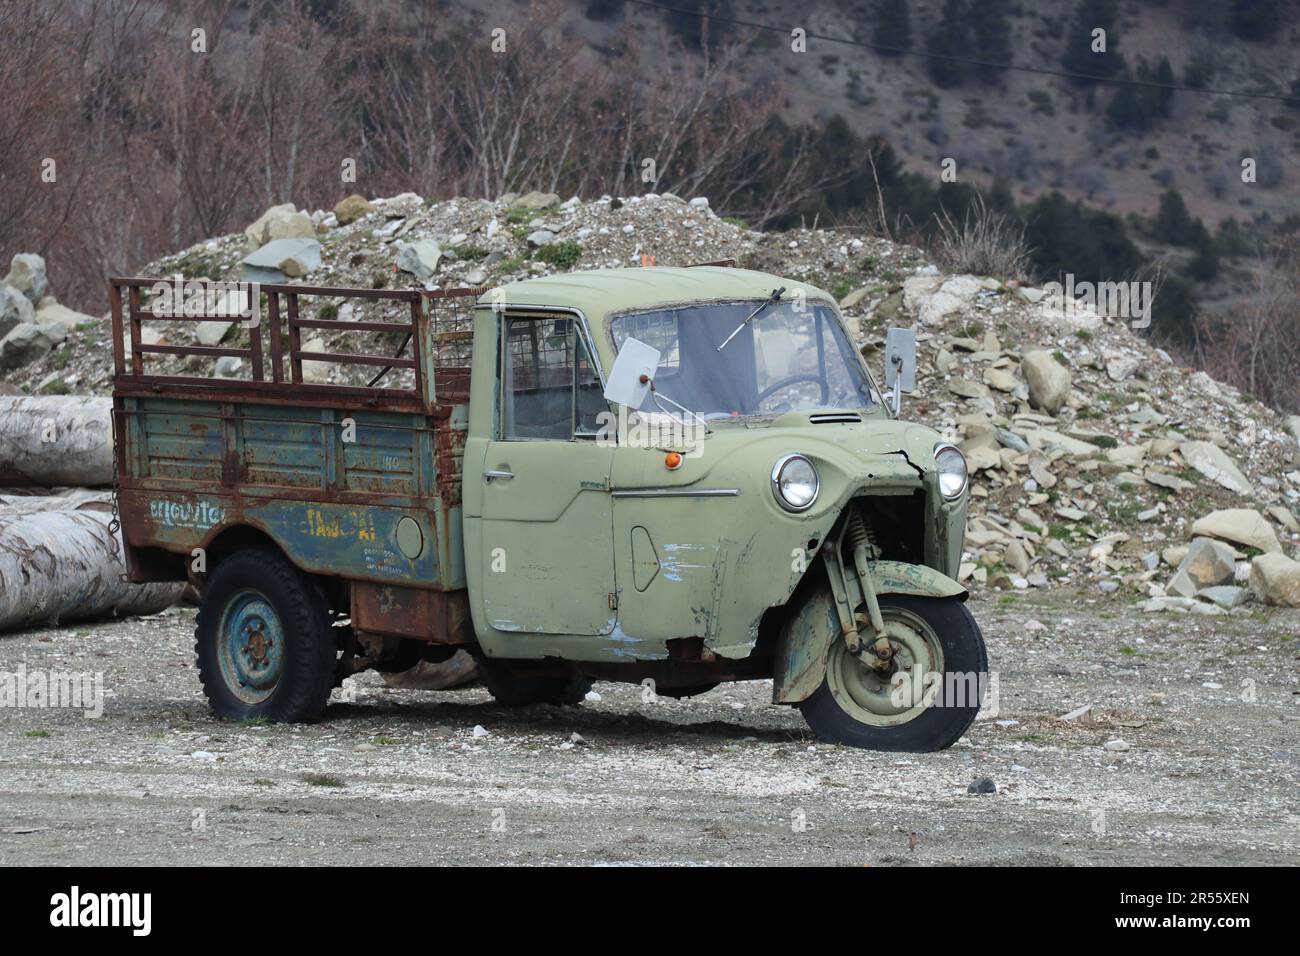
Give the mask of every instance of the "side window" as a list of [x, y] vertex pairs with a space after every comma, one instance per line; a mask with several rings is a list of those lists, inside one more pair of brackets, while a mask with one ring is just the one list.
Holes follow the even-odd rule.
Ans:
[[604, 397], [601, 382], [594, 363], [589, 354], [586, 342], [579, 334], [576, 339], [577, 373], [575, 395], [575, 435], [594, 436], [600, 429], [599, 415], [610, 410]]
[[550, 319], [509, 317], [506, 321], [506, 342], [504, 394], [504, 437], [508, 439], [531, 439], [568, 440], [576, 434], [594, 434], [599, 428], [597, 416], [608, 408], [603, 396], [598, 374], [572, 318]]

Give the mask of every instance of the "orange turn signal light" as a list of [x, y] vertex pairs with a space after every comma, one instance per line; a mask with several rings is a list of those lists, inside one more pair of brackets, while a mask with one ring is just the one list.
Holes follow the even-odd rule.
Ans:
[[671, 452], [666, 455], [665, 462], [666, 467], [670, 470], [675, 470], [679, 468], [683, 461], [683, 456], [679, 453], [675, 452]]

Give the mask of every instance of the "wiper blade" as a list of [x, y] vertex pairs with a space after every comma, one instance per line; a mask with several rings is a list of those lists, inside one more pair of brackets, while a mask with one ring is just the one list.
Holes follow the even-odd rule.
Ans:
[[715, 350], [719, 353], [727, 345], [764, 309], [780, 302], [782, 296], [785, 291], [785, 287], [781, 287], [772, 291], [769, 298], [758, 306]]

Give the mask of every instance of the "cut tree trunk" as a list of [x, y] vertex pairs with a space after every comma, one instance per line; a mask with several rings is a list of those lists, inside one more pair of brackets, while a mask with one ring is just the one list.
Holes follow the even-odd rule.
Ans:
[[68, 490], [58, 495], [51, 496], [41, 495], [10, 495], [0, 494], [0, 517], [8, 517], [46, 512], [92, 511], [111, 512], [111, 492], [78, 488]]
[[54, 622], [156, 613], [178, 602], [185, 583], [126, 584], [119, 579], [124, 572], [120, 534], [109, 534], [109, 514], [92, 511], [63, 511], [13, 516], [0, 514], [0, 632]]
[[0, 397], [0, 485], [107, 487], [112, 484], [111, 399], [91, 396]]

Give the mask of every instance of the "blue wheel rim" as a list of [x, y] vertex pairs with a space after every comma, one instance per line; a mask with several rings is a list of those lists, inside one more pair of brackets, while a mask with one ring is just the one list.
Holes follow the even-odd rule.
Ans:
[[222, 615], [217, 634], [218, 654], [222, 674], [229, 691], [247, 704], [258, 704], [268, 699], [274, 692], [283, 673], [286, 648], [283, 627], [270, 601], [260, 591], [246, 589], [238, 592], [228, 601]]

